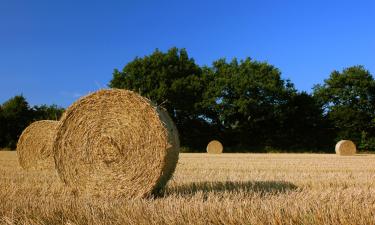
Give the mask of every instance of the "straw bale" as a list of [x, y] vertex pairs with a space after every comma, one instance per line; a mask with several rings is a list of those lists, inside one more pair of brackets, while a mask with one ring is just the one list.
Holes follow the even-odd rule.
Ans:
[[89, 197], [102, 196], [108, 198], [136, 198], [149, 196], [153, 193], [160, 191], [171, 177], [177, 164], [179, 151], [179, 141], [176, 127], [166, 112], [152, 105], [150, 101], [131, 91], [115, 89], [102, 90], [88, 95], [80, 99], [67, 109], [61, 121], [54, 146], [54, 154], [57, 171], [62, 181], [80, 195]]
[[208, 143], [210, 144], [208, 144], [206, 149], [208, 153], [213, 154], [221, 154], [223, 151], [223, 146], [219, 141], [215, 140], [212, 141]]
[[356, 153], [356, 147], [354, 143], [352, 141], [348, 140], [341, 140], [336, 144], [335, 149], [336, 154], [340, 155], [345, 156], [355, 155]]
[[20, 166], [24, 169], [50, 169], [54, 168], [54, 163], [52, 150], [53, 148], [53, 144], [59, 123], [59, 121], [45, 120], [34, 122], [25, 129], [22, 133], [18, 141], [17, 146], [17, 153]]

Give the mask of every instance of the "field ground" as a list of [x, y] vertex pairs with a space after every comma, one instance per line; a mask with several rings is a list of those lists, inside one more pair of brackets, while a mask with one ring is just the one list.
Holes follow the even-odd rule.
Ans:
[[54, 171], [25, 172], [19, 168], [15, 152], [0, 152], [0, 224], [175, 224], [362, 224], [375, 224], [375, 155], [361, 155], [346, 157], [324, 154], [225, 154], [219, 155], [197, 154], [181, 154], [179, 163], [173, 179], [168, 185], [163, 197], [151, 199], [107, 201], [103, 200], [87, 201], [76, 199], [61, 185]]

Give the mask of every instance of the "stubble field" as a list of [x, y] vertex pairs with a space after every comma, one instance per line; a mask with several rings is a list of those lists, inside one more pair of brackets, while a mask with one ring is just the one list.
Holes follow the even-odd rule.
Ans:
[[180, 158], [174, 177], [169, 183], [163, 195], [152, 199], [124, 200], [110, 200], [104, 199], [86, 200], [75, 197], [63, 187], [54, 171], [24, 172], [18, 165], [16, 152], [0, 152], [0, 224], [169, 224], [362, 224], [375, 224], [375, 155], [340, 156], [324, 154], [223, 154], [219, 155], [197, 154], [180, 154]]

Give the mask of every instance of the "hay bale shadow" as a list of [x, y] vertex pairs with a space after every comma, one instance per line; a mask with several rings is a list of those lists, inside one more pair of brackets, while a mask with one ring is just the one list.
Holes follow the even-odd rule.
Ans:
[[267, 193], [276, 194], [298, 189], [298, 187], [291, 182], [279, 181], [227, 181], [223, 182], [217, 181], [215, 182], [195, 182], [176, 186], [167, 188], [160, 196], [164, 197], [170, 195], [191, 196], [199, 192], [203, 193], [205, 196], [209, 193], [232, 192], [233, 193], [239, 192], [252, 193], [257, 192], [255, 193], [265, 194]]

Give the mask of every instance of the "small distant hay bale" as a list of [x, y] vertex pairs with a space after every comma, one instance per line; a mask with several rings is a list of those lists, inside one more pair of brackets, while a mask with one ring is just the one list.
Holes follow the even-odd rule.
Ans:
[[101, 90], [81, 98], [67, 109], [61, 121], [54, 145], [54, 154], [57, 171], [63, 182], [80, 196], [85, 197], [130, 198], [137, 198], [146, 197], [158, 192], [163, 188], [171, 177], [176, 167], [179, 153], [179, 141], [177, 129], [168, 114], [162, 109], [156, 107], [147, 99], [131, 91], [115, 89]]
[[33, 123], [26, 128], [22, 133], [18, 141], [17, 146], [17, 152], [19, 163], [22, 168], [27, 170], [36, 169], [50, 169], [54, 168], [53, 149], [53, 144], [59, 123], [59, 121], [46, 120], [42, 120]]
[[208, 144], [206, 149], [208, 153], [213, 154], [221, 154], [223, 151], [223, 146], [219, 141], [215, 140], [212, 141], [208, 143], [210, 144]]
[[348, 140], [341, 140], [336, 144], [335, 149], [336, 154], [340, 155], [345, 156], [355, 155], [356, 153], [356, 147], [354, 143], [352, 141]]

